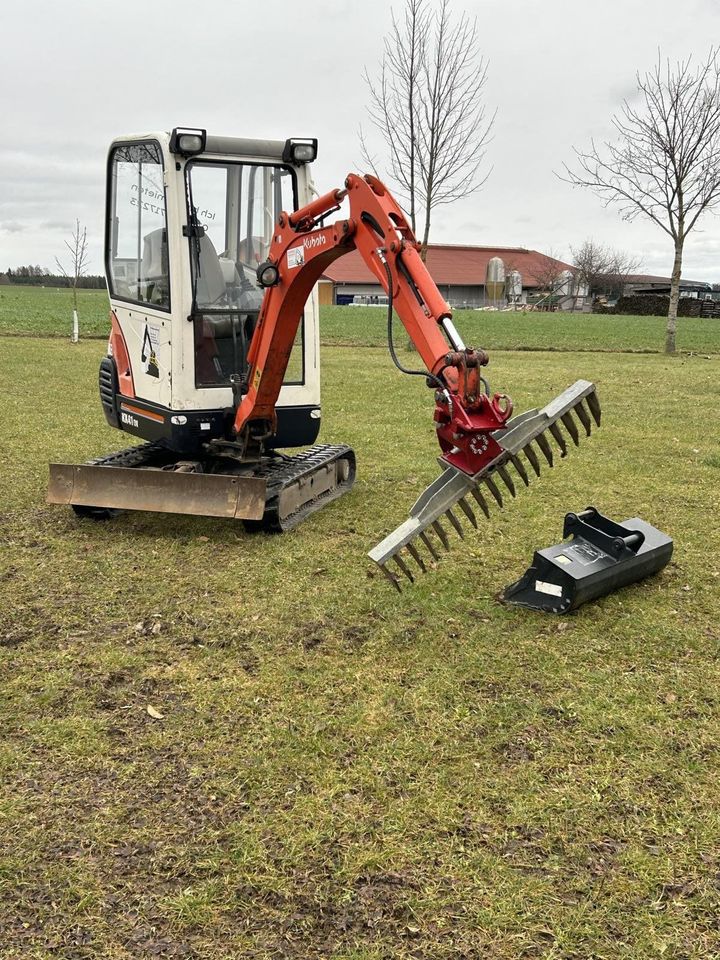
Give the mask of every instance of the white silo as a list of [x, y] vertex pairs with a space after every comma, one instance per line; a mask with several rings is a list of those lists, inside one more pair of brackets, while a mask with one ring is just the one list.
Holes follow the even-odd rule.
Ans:
[[513, 303], [520, 301], [522, 294], [522, 278], [521, 274], [517, 269], [513, 269], [507, 274], [506, 281], [506, 294], [508, 302]]

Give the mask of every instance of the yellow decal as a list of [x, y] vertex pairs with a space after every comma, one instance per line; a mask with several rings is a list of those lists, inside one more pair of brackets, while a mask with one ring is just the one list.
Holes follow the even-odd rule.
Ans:
[[259, 386], [262, 374], [262, 370], [259, 368], [257, 368], [254, 375], [253, 382], [253, 386], [256, 392]]

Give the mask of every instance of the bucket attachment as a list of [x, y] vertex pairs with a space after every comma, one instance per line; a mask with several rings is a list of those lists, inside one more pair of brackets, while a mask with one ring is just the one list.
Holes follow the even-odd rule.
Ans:
[[535, 552], [532, 564], [522, 578], [505, 589], [502, 599], [508, 603], [546, 612], [565, 614], [587, 602], [606, 595], [622, 587], [657, 573], [670, 561], [673, 548], [672, 539], [639, 518], [632, 518], [619, 524], [602, 515], [592, 506], [582, 512], [566, 514], [562, 538], [572, 537], [571, 542], [565, 542]]
[[260, 520], [264, 515], [266, 499], [266, 481], [261, 478], [232, 475], [215, 475], [122, 466], [51, 464], [47, 502], [78, 506], [174, 513], [227, 518]]
[[[418, 571], [425, 573], [428, 561], [437, 561], [444, 551], [449, 550], [451, 531], [464, 538], [463, 517], [476, 529], [478, 510], [489, 520], [491, 504], [503, 507], [507, 496], [515, 497], [520, 484], [528, 486], [532, 476], [540, 476], [542, 464], [553, 468], [557, 453], [563, 459], [571, 445], [578, 446], [581, 434], [590, 436], [593, 424], [600, 426], [601, 412], [595, 385], [587, 380], [579, 380], [540, 410], [534, 409], [509, 419], [506, 429], [494, 431], [491, 436], [502, 449], [501, 453], [477, 474], [471, 476], [448, 465], [436, 480], [429, 485], [411, 509], [409, 518], [369, 552], [368, 556], [379, 565], [386, 577], [400, 591], [401, 576], [412, 582]], [[387, 567], [391, 559], [396, 568]]]

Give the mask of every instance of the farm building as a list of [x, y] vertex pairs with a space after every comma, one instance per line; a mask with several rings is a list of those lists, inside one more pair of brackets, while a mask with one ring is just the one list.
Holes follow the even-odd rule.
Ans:
[[[669, 295], [670, 291], [671, 278], [644, 274], [627, 275], [623, 291], [625, 296], [636, 294], [650, 294]], [[707, 295], [712, 295], [713, 286], [706, 282], [683, 280], [680, 285], [680, 295], [684, 296], [702, 298]]]
[[[509, 298], [522, 303], [531, 302], [542, 294], [553, 292], [555, 301], [574, 298], [573, 267], [539, 252], [520, 247], [500, 247], [435, 244], [428, 247], [427, 267], [445, 299], [454, 307], [476, 307], [505, 304]], [[319, 288], [320, 303], [343, 305], [382, 295], [383, 290], [356, 250], [330, 265], [320, 281]], [[488, 286], [488, 277], [495, 281]]]

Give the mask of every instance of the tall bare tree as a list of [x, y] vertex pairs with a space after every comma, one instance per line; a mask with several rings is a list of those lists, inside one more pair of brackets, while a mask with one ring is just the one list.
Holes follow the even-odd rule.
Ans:
[[71, 241], [64, 241], [70, 255], [68, 267], [56, 256], [56, 263], [62, 275], [69, 279], [73, 295], [73, 317], [72, 342], [76, 343], [79, 339], [79, 331], [77, 289], [80, 278], [86, 274], [89, 260], [86, 226], [81, 228], [80, 221], [76, 220], [75, 227], [71, 235]]
[[488, 116], [483, 98], [488, 66], [479, 51], [476, 22], [463, 13], [455, 20], [448, 0], [432, 5], [426, 0], [405, 0], [402, 18], [393, 17], [390, 34], [386, 38], [377, 81], [365, 74], [370, 96], [368, 111], [372, 125], [378, 132], [387, 154], [386, 164], [378, 164], [361, 132], [361, 147], [364, 160], [374, 168], [384, 165], [400, 196], [407, 204], [412, 228], [417, 233], [422, 224], [421, 255], [425, 258], [429, 239], [433, 212], [437, 207], [465, 197], [480, 188], [487, 178], [481, 171], [495, 115]]
[[[370, 93], [369, 116], [372, 124], [380, 133], [388, 154], [388, 170], [408, 204], [412, 230], [416, 231], [417, 136], [416, 128], [421, 70], [427, 55], [427, 42], [430, 20], [426, 0], [406, 0], [402, 18], [398, 20], [393, 10], [390, 34], [384, 40], [384, 49], [378, 81], [373, 81], [366, 69], [364, 78]], [[377, 161], [371, 152], [361, 129], [360, 136], [363, 159], [376, 169]]]
[[642, 215], [656, 224], [672, 238], [674, 251], [670, 299], [666, 331], [666, 352], [675, 353], [677, 316], [684, 243], [702, 215], [720, 202], [720, 62], [717, 49], [711, 49], [706, 59], [694, 67], [691, 58], [673, 64], [660, 57], [653, 71], [636, 77], [638, 97], [631, 102], [626, 100], [612, 120], [616, 138], [598, 145], [593, 140], [588, 151], [575, 150], [578, 165], [573, 169], [564, 165], [570, 183], [592, 189], [607, 205], [617, 204], [624, 219], [631, 220]]

